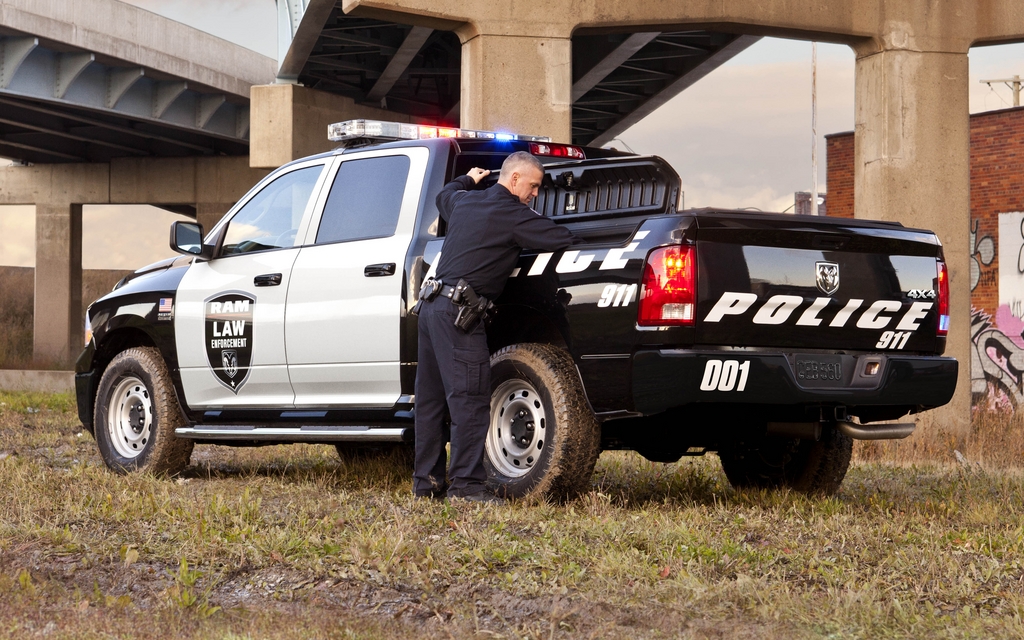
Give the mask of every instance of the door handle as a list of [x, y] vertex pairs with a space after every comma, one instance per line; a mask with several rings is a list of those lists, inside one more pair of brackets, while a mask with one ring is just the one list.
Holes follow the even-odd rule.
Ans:
[[377, 264], [367, 265], [364, 269], [364, 276], [369, 277], [377, 277], [394, 275], [396, 271], [396, 263], [381, 263]]
[[281, 284], [282, 280], [282, 273], [275, 273], [273, 274], [268, 274], [258, 275], [254, 277], [254, 285], [258, 287], [277, 286]]

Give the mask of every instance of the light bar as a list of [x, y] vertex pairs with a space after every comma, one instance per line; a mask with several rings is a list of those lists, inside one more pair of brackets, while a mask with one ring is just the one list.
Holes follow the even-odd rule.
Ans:
[[390, 140], [411, 140], [441, 138], [487, 139], [505, 141], [551, 142], [549, 137], [531, 136], [509, 133], [473, 130], [456, 128], [361, 119], [330, 124], [328, 128], [328, 139], [333, 142], [343, 142], [359, 139]]

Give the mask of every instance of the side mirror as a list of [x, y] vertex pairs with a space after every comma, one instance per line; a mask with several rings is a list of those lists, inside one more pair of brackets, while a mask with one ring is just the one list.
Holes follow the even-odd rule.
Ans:
[[211, 260], [214, 250], [213, 246], [203, 244], [203, 226], [197, 223], [182, 221], [174, 221], [170, 229], [170, 248], [176, 252], [188, 255], [192, 255]]

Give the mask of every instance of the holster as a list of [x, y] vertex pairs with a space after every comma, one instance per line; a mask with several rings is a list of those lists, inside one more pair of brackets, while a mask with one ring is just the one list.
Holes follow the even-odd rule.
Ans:
[[477, 322], [484, 318], [488, 311], [494, 308], [494, 304], [485, 297], [477, 295], [465, 280], [461, 279], [455, 286], [451, 298], [453, 303], [457, 305], [459, 309], [454, 325], [463, 332], [469, 332], [474, 328]]
[[424, 281], [418, 294], [418, 300], [410, 312], [413, 316], [418, 314], [424, 301], [429, 301], [436, 297], [440, 292], [443, 285], [442, 281], [427, 277]]

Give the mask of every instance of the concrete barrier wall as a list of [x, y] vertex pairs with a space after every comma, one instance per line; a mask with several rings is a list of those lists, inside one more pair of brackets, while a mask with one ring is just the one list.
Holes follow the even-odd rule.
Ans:
[[74, 373], [70, 371], [21, 370], [0, 370], [0, 390], [11, 391], [58, 392], [70, 392], [74, 390]]

